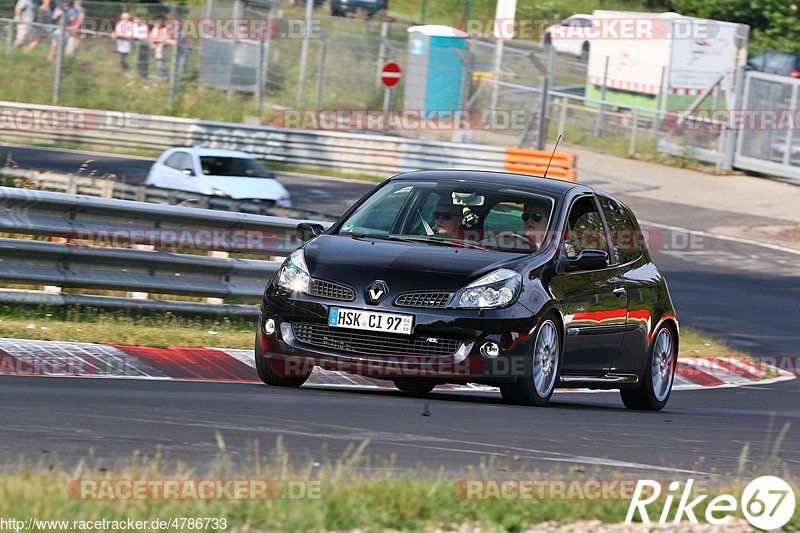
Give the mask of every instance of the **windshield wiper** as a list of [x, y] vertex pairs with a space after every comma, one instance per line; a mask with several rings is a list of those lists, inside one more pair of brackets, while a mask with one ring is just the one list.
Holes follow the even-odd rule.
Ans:
[[476, 249], [486, 251], [491, 251], [491, 249], [474, 244], [461, 240], [454, 240], [442, 237], [432, 236], [406, 235], [399, 235], [395, 234], [385, 235], [369, 234], [357, 232], [345, 234], [354, 239], [376, 239], [403, 242], [424, 243], [450, 247], [464, 247], [472, 249]]
[[373, 239], [392, 240], [392, 236], [388, 235], [369, 234], [358, 232], [353, 232], [345, 234], [354, 239]]

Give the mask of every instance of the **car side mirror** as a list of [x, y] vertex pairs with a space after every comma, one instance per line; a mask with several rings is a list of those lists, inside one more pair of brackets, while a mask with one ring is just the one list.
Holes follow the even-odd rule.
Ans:
[[575, 257], [569, 259], [568, 267], [568, 271], [578, 271], [587, 270], [587, 271], [604, 269], [608, 266], [609, 258], [607, 251], [587, 249], [582, 251]]
[[194, 170], [190, 168], [185, 168], [181, 170], [182, 173], [188, 176], [194, 176], [195, 174]]
[[296, 234], [299, 240], [300, 240], [305, 242], [325, 232], [324, 228], [321, 224], [315, 223], [299, 223], [296, 229]]

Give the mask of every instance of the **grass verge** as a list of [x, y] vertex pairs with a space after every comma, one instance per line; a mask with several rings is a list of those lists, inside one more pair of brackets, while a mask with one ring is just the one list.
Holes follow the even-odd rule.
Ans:
[[[573, 523], [590, 520], [613, 524], [624, 522], [635, 481], [620, 475], [604, 476], [601, 482], [616, 481], [622, 488], [615, 497], [588, 497], [588, 481], [600, 479], [593, 475], [569, 473], [565, 475], [527, 471], [504, 472], [499, 478], [493, 464], [483, 464], [460, 474], [414, 470], [400, 472], [389, 464], [372, 466], [363, 453], [368, 441], [338, 459], [321, 464], [310, 461], [295, 467], [279, 438], [267, 461], [261, 460], [257, 443], [248, 446], [245, 469], [233, 466], [221, 435], [216, 436], [221, 451], [205, 473], [169, 463], [159, 455], [151, 457], [134, 456], [126, 465], [114, 470], [96, 464], [88, 468], [84, 462], [71, 468], [42, 461], [34, 467], [24, 463], [7, 464], [0, 480], [0, 517], [20, 519], [96, 521], [163, 520], [184, 517], [224, 520], [227, 531], [296, 531], [399, 530], [524, 531], [534, 525], [545, 523]], [[264, 482], [273, 488], [259, 499], [228, 499], [213, 497], [203, 500], [150, 498], [131, 499], [121, 491], [112, 490], [118, 480], [158, 483], [179, 481], [190, 485], [198, 480]], [[695, 479], [695, 495], [705, 493], [711, 495], [695, 507], [695, 513], [702, 522], [706, 506], [715, 494], [731, 493], [740, 501], [741, 490], [750, 477], [750, 472], [738, 472], [737, 477], [713, 483]], [[568, 483], [575, 492], [508, 500], [493, 488], [502, 480], [519, 485], [552, 486], [545, 483]], [[646, 508], [655, 521], [667, 502], [663, 497]], [[739, 517], [725, 531], [747, 531], [740, 510], [733, 514]], [[797, 514], [783, 529], [791, 532], [800, 526]], [[92, 480], [91, 489], [80, 494], [81, 480]], [[117, 499], [90, 499], [97, 495], [119, 495]], [[670, 478], [684, 483], [688, 475], [682, 474]], [[770, 473], [786, 475], [784, 471], [771, 469]], [[34, 526], [34, 530], [45, 531], [52, 528]], [[244, 491], [242, 495], [251, 496], [254, 492]], [[673, 504], [670, 517], [676, 512]]]
[[124, 312], [112, 312], [91, 308], [46, 308], [24, 309], [5, 306], [0, 309], [0, 337], [27, 339], [103, 343], [137, 346], [165, 347], [170, 346], [237, 348], [252, 348], [256, 321], [242, 318], [214, 317], [181, 317], [170, 314], [157, 314], [146, 316], [134, 316]]

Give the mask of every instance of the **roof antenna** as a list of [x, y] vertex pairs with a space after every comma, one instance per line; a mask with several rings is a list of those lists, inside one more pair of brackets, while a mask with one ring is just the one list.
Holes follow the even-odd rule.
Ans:
[[556, 142], [554, 147], [553, 152], [552, 152], [544, 173], [543, 178], [546, 178], [550, 166], [557, 149], [559, 143], [563, 135], [559, 135]]

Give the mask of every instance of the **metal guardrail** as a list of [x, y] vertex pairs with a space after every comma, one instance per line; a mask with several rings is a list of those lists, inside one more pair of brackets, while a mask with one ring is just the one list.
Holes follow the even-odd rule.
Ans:
[[393, 173], [424, 169], [459, 168], [478, 170], [503, 171], [505, 148], [485, 145], [428, 141], [388, 136], [335, 131], [305, 130], [236, 124], [171, 117], [8, 102], [0, 102], [0, 115], [32, 117], [57, 114], [61, 119], [59, 127], [36, 127], [35, 121], [19, 120], [23, 127], [8, 127], [13, 121], [5, 120], [0, 133], [0, 140], [18, 143], [66, 143], [110, 151], [122, 149], [142, 151], [160, 151], [173, 146], [196, 145], [213, 148], [241, 150], [271, 162], [297, 166], [334, 169], [358, 173]]
[[[243, 302], [257, 302], [267, 281], [280, 264], [273, 258], [287, 255], [297, 247], [296, 226], [301, 220], [221, 211], [0, 187], [0, 232], [31, 237], [49, 237], [49, 241], [20, 238], [0, 238], [0, 279], [10, 283], [115, 291], [137, 291], [208, 298], [228, 298]], [[251, 314], [258, 311], [254, 306], [178, 301], [153, 301], [96, 296], [0, 291], [0, 301], [26, 303], [74, 303], [116, 308], [144, 308], [196, 313], [222, 312], [232, 314]], [[242, 252], [251, 255], [263, 255], [266, 259], [230, 258], [226, 252]]]
[[0, 167], [0, 177], [6, 176], [18, 179], [19, 185], [30, 188], [76, 195], [94, 196], [163, 204], [180, 205], [209, 209], [278, 216], [288, 218], [324, 221], [333, 221], [337, 216], [300, 209], [280, 207], [267, 202], [251, 200], [239, 200], [228, 198], [126, 183], [116, 181], [113, 176], [90, 176], [74, 174], [64, 174], [45, 171]]

